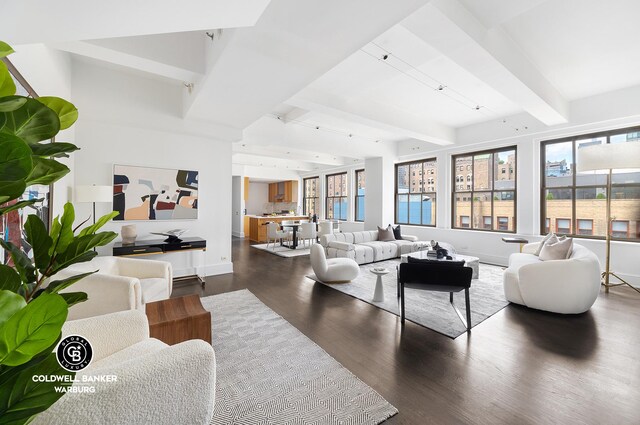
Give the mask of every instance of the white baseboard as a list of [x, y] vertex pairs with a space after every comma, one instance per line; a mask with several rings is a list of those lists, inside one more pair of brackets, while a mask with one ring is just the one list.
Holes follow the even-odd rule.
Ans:
[[240, 238], [245, 238], [245, 233], [243, 232], [232, 231], [232, 236]]
[[[204, 266], [204, 276], [210, 276], [233, 273], [233, 262], [224, 262], [226, 263], [212, 264]], [[176, 277], [196, 275], [196, 269], [193, 267], [188, 268], [174, 270], [174, 276]], [[201, 273], [202, 273], [202, 268], [199, 268]]]

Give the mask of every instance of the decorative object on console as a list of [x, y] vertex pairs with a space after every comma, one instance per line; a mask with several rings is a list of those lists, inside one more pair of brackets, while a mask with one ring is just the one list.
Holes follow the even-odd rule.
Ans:
[[[596, 171], [608, 173], [607, 184], [606, 211], [607, 234], [606, 232], [606, 263], [605, 270], [602, 274], [602, 283], [605, 287], [605, 292], [608, 292], [611, 287], [626, 285], [640, 293], [640, 290], [632, 285], [610, 270], [611, 235], [612, 229], [612, 224], [615, 217], [611, 217], [612, 178], [614, 169], [635, 169], [640, 168], [640, 142], [625, 142], [621, 143], [616, 143], [600, 144], [580, 146], [577, 150], [577, 172]], [[610, 283], [610, 276], [613, 276], [620, 281], [617, 283]]]
[[[92, 203], [93, 207], [92, 214], [94, 225], [96, 221], [96, 214], [95, 203], [107, 203], [112, 201], [113, 193], [111, 186], [101, 185], [80, 185], [75, 187], [75, 201], [81, 203]], [[118, 220], [117, 216], [114, 220]]]
[[118, 165], [114, 165], [113, 190], [113, 209], [120, 212], [117, 220], [172, 220], [197, 219], [198, 213], [198, 171], [177, 169], [169, 169]]
[[172, 229], [174, 230], [170, 230], [163, 232], [149, 232], [152, 234], [162, 236], [166, 236], [165, 242], [170, 243], [177, 243], [183, 241], [179, 237], [183, 234], [187, 232], [187, 229]]
[[134, 242], [137, 237], [137, 231], [135, 223], [130, 225], [128, 225], [122, 226], [121, 231], [121, 235], [123, 244], [130, 244]]

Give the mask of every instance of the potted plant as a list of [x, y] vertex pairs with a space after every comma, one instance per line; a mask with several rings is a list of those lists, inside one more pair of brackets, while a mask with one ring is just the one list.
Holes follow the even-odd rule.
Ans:
[[[75, 376], [59, 365], [53, 351], [61, 337], [61, 330], [70, 306], [87, 300], [87, 293], [62, 291], [91, 273], [82, 274], [61, 280], [55, 280], [56, 273], [75, 263], [89, 261], [98, 254], [92, 248], [108, 244], [118, 235], [113, 232], [98, 232], [103, 225], [118, 213], [112, 213], [104, 216], [91, 225], [80, 230], [81, 225], [74, 228], [75, 216], [73, 206], [67, 203], [61, 216], [55, 218], [49, 231], [39, 217], [31, 215], [24, 221], [24, 242], [18, 245], [1, 239], [0, 244], [10, 255], [10, 264], [0, 264], [0, 424], [27, 424], [32, 417], [47, 409], [65, 393], [55, 391], [60, 382], [37, 382], [33, 376]], [[36, 99], [15, 95], [16, 87], [5, 63], [0, 60], [0, 216], [33, 205], [43, 199], [17, 201], [27, 187], [34, 184], [49, 185], [66, 175], [70, 170], [56, 159], [79, 149], [71, 143], [54, 143], [50, 140], [60, 131], [73, 125], [78, 115], [77, 108], [67, 101], [56, 97], [41, 97]], [[12, 48], [0, 41], [0, 59], [14, 52]], [[33, 255], [28, 255], [21, 247], [27, 243]]]

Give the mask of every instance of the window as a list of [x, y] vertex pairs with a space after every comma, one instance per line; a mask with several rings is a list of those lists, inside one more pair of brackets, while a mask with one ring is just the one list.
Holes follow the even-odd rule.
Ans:
[[326, 204], [325, 217], [326, 219], [347, 220], [347, 172], [330, 175], [326, 176], [327, 188]]
[[545, 220], [545, 229], [547, 233], [550, 231], [550, 220], [551, 219], [547, 218]]
[[629, 221], [612, 220], [611, 225], [611, 236], [617, 238], [629, 238]]
[[577, 231], [579, 235], [593, 235], [593, 220], [585, 219], [579, 219], [577, 222]]
[[557, 233], [562, 234], [570, 234], [571, 232], [571, 220], [569, 219], [558, 218], [557, 220], [556, 218], [556, 229]]
[[[427, 226], [435, 226], [436, 222], [436, 197], [437, 177], [436, 158], [397, 164], [396, 163], [395, 204], [395, 222], [399, 224], [407, 224]], [[425, 180], [413, 176], [414, 172], [425, 175], [427, 174], [435, 176]]]
[[[516, 169], [517, 163], [516, 147], [507, 147], [486, 151], [476, 152], [453, 156], [452, 161], [454, 169], [466, 169], [470, 172], [460, 180], [467, 184], [454, 185], [454, 191], [452, 195], [452, 222], [455, 228], [465, 228], [489, 231], [516, 232]], [[463, 221], [462, 217], [466, 217], [468, 225]], [[503, 169], [508, 171], [502, 173]]]
[[492, 230], [492, 217], [490, 216], [484, 216], [483, 219], [484, 229]]
[[[545, 234], [554, 230], [547, 225], [549, 219], [551, 223], [557, 223], [557, 219], [568, 220], [562, 229], [556, 228], [557, 233], [566, 233], [573, 236], [605, 239], [609, 227], [614, 239], [640, 241], [640, 234], [631, 227], [640, 220], [640, 170], [613, 170], [611, 194], [607, 188], [609, 175], [592, 172], [576, 173], [577, 152], [584, 147], [595, 144], [620, 143], [640, 143], [640, 139], [637, 137], [640, 127], [630, 128], [570, 137], [543, 142], [541, 148], [541, 233]], [[607, 227], [606, 208], [608, 196], [611, 198], [611, 216], [616, 219]], [[617, 224], [619, 230], [613, 227], [616, 221], [627, 224]]]
[[310, 178], [305, 178], [303, 181], [303, 211], [304, 215], [309, 215], [318, 214], [318, 209], [317, 209], [319, 198], [319, 177], [312, 177]]
[[356, 182], [355, 211], [355, 221], [364, 221], [365, 217], [365, 189], [366, 175], [365, 170], [358, 170], [355, 172]]

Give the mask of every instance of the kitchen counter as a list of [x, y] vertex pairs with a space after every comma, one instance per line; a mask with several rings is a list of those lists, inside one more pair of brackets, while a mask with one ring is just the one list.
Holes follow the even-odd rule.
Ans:
[[280, 222], [290, 220], [308, 220], [308, 216], [290, 215], [262, 216], [247, 216], [249, 220], [249, 237], [252, 242], [267, 242], [267, 229], [265, 225], [268, 222]]

